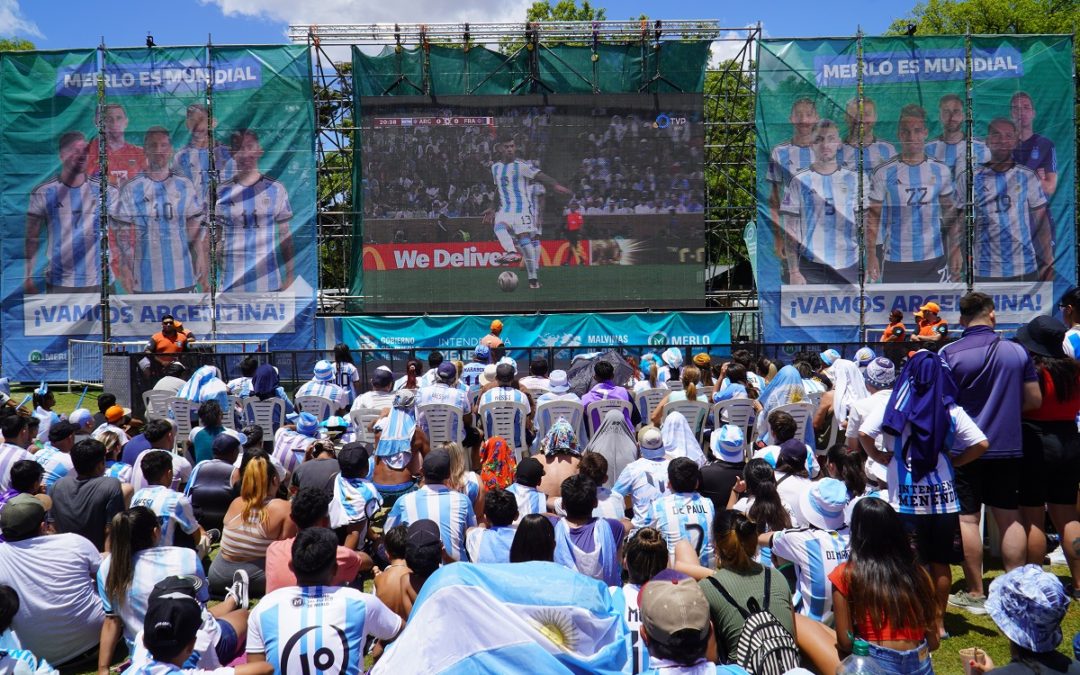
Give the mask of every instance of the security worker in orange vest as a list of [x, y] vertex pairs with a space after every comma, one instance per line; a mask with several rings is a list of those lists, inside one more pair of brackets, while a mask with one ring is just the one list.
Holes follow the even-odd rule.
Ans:
[[898, 309], [893, 309], [889, 316], [889, 324], [883, 332], [881, 339], [882, 342], [903, 342], [906, 338], [907, 330], [903, 323], [903, 313]]
[[939, 317], [940, 307], [937, 303], [929, 302], [920, 307], [923, 317], [919, 327], [918, 334], [913, 336], [912, 340], [916, 342], [936, 344], [941, 342], [948, 336], [948, 323]]
[[[185, 351], [187, 347], [188, 333], [177, 330], [176, 323], [173, 316], [166, 314], [162, 319], [162, 329], [150, 338], [144, 352], [150, 354], [164, 355], [175, 354]], [[175, 361], [175, 357], [169, 356], [159, 356], [155, 359], [161, 366]]]

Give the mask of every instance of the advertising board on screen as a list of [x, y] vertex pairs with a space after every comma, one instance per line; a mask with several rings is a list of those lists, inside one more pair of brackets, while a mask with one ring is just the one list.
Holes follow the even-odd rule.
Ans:
[[368, 312], [422, 310], [439, 311], [565, 309], [687, 308], [703, 305], [704, 231], [703, 99], [700, 94], [648, 94], [361, 98], [361, 201], [363, 213], [363, 309]]

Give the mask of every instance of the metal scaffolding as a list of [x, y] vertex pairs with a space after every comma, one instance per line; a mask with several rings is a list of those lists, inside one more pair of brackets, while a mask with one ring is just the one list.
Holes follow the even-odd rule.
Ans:
[[733, 335], [755, 339], [760, 333], [756, 314], [757, 298], [743, 234], [744, 226], [755, 217], [754, 67], [761, 26], [726, 28], [711, 20], [512, 23], [384, 24], [357, 25], [331, 24], [289, 26], [288, 37], [295, 43], [310, 45], [313, 56], [313, 87], [316, 110], [318, 195], [317, 232], [320, 254], [319, 313], [332, 315], [346, 313], [354, 246], [352, 224], [354, 215], [352, 183], [354, 179], [352, 144], [357, 129], [353, 107], [351, 53], [341, 52], [341, 47], [409, 49], [432, 44], [480, 46], [512, 51], [530, 43], [539, 47], [566, 42], [636, 44], [658, 49], [665, 41], [713, 41], [714, 53], [705, 80], [705, 209], [707, 261], [702, 271], [703, 291], [708, 307], [733, 311]]

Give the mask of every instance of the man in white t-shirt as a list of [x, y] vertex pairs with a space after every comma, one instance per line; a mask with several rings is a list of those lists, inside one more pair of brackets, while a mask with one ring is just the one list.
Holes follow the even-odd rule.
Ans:
[[664, 445], [660, 430], [653, 425], [643, 427], [639, 435], [640, 458], [626, 465], [616, 480], [611, 490], [612, 494], [620, 498], [631, 497], [633, 512], [632, 526], [635, 530], [652, 524], [652, 504], [668, 492], [668, 468], [671, 458], [664, 453]]
[[[852, 404], [848, 413], [848, 421], [845, 433], [846, 444], [850, 451], [859, 449], [859, 431], [863, 422], [872, 412], [883, 410], [892, 395], [892, 390], [896, 377], [895, 365], [890, 360], [884, 357], [878, 357], [869, 363], [863, 374], [866, 387], [871, 395]], [[881, 441], [877, 440], [877, 448], [882, 449]]]
[[352, 588], [331, 586], [337, 566], [337, 536], [327, 528], [310, 528], [299, 532], [293, 544], [290, 568], [296, 575], [298, 585], [279, 589], [265, 596], [250, 615], [247, 642], [247, 659], [249, 663], [270, 662], [276, 672], [337, 672], [346, 675], [358, 675], [364, 671], [364, 646], [369, 635], [386, 642], [394, 639], [403, 627], [402, 619], [374, 596]]
[[393, 389], [394, 379], [392, 372], [384, 366], [377, 367], [370, 378], [372, 390], [357, 396], [352, 405], [352, 410], [363, 409], [371, 409], [380, 410], [391, 407], [395, 396]]

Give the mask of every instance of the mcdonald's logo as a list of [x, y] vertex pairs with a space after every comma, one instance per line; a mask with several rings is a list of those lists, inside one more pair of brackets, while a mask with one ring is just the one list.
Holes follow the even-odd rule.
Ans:
[[362, 268], [369, 269], [367, 262], [368, 255], [370, 255], [373, 262], [373, 267], [375, 270], [384, 271], [386, 267], [382, 257], [378, 250], [370, 246], [364, 246], [362, 256]]

